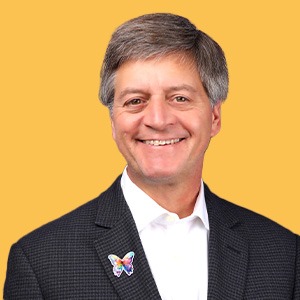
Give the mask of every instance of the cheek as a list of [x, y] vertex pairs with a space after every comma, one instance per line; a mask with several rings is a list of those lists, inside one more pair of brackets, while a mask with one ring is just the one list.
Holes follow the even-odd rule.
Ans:
[[112, 133], [113, 137], [117, 144], [118, 143], [123, 142], [132, 137], [136, 133], [137, 127], [136, 122], [131, 118], [122, 115], [112, 120], [111, 124], [112, 128]]
[[192, 135], [199, 137], [210, 136], [212, 128], [212, 120], [210, 115], [209, 114], [201, 113], [197, 113], [199, 114], [190, 115], [185, 118], [182, 123], [183, 123], [185, 127], [189, 130]]

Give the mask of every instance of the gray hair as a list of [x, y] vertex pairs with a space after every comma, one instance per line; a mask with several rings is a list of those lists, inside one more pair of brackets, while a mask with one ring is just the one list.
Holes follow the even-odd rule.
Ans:
[[196, 65], [204, 88], [210, 100], [212, 106], [226, 99], [228, 91], [228, 73], [226, 61], [223, 51], [219, 45], [205, 33], [199, 30], [186, 18], [176, 15], [165, 13], [157, 13], [155, 14], [146, 14], [128, 21], [118, 27], [112, 36], [106, 51], [100, 75], [101, 81], [99, 96], [102, 103], [112, 111], [114, 96], [114, 81], [116, 72], [123, 63], [130, 60], [144, 60], [154, 58], [160, 58], [172, 54], [177, 54], [192, 57]]

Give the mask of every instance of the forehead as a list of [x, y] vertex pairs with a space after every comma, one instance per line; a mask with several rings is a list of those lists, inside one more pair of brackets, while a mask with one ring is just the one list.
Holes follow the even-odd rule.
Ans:
[[165, 84], [184, 85], [184, 82], [198, 85], [199, 81], [202, 84], [195, 60], [190, 55], [179, 53], [181, 54], [168, 54], [170, 55], [152, 57], [147, 59], [129, 60], [125, 62], [120, 66], [115, 75], [115, 90], [122, 88], [128, 85], [148, 85], [152, 84], [163, 85]]

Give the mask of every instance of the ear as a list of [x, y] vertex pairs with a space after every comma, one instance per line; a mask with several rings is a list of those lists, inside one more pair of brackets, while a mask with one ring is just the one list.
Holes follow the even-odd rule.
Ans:
[[114, 117], [110, 116], [111, 125], [112, 131], [112, 136], [115, 141], [116, 138], [115, 127], [113, 118]]
[[212, 124], [211, 133], [211, 137], [215, 137], [213, 136], [217, 135], [221, 128], [221, 107], [222, 103], [221, 101], [214, 105], [214, 106], [212, 110]]

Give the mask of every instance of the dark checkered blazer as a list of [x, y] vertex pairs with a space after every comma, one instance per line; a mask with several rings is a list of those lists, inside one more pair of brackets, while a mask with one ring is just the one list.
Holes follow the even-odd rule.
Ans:
[[[121, 299], [134, 300], [161, 299], [146, 258], [133, 218], [125, 200], [120, 185], [120, 177], [110, 188], [96, 199], [89, 202], [70, 213], [32, 232], [13, 245], [10, 252], [4, 294], [4, 299], [64, 299]], [[209, 248], [208, 299], [232, 300], [237, 299], [283, 299], [300, 299], [300, 241], [299, 237], [266, 218], [219, 198], [205, 186], [205, 191], [210, 227]], [[122, 257], [130, 251], [135, 251], [133, 275], [129, 276], [124, 272], [119, 278], [114, 276], [108, 254], [115, 254]], [[178, 272], [184, 272], [179, 261]]]

